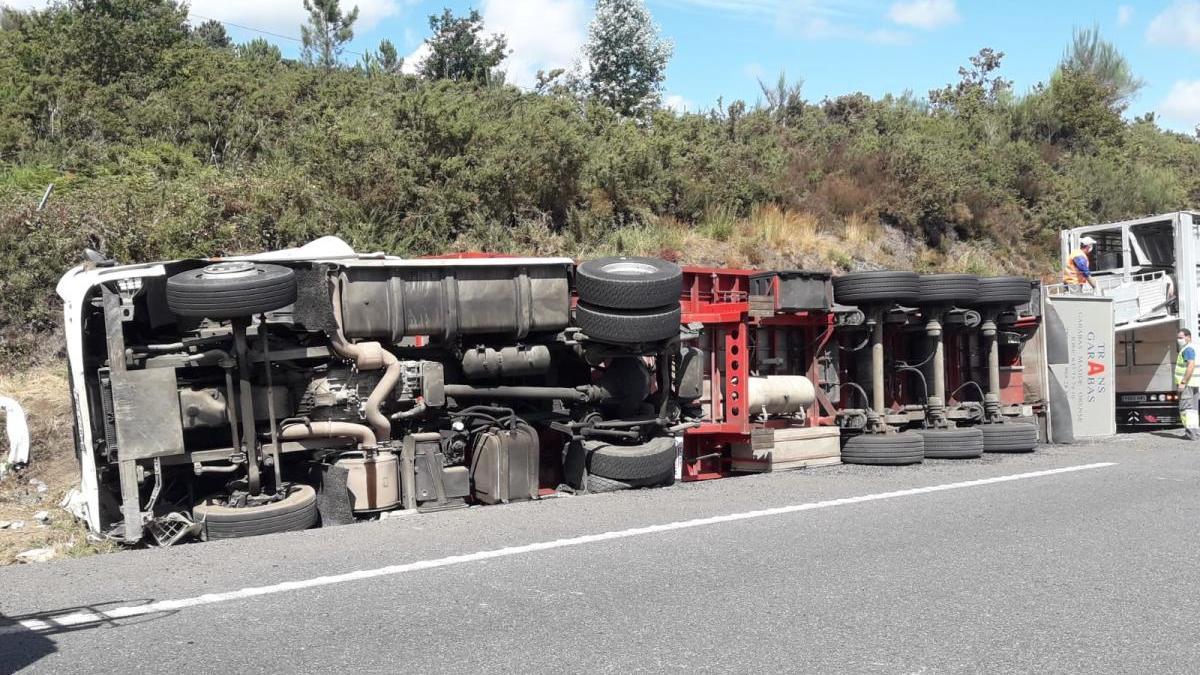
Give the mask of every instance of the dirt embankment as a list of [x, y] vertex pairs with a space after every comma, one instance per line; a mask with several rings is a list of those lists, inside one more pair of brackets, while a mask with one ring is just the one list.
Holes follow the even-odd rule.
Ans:
[[[36, 365], [28, 370], [0, 375], [0, 394], [15, 398], [25, 410], [31, 437], [31, 463], [25, 470], [8, 473], [0, 482], [0, 549], [0, 566], [17, 562], [17, 554], [31, 549], [52, 548], [56, 557], [85, 555], [113, 548], [110, 544], [89, 540], [86, 529], [58, 506], [67, 491], [78, 484], [79, 478], [72, 437], [72, 416], [65, 362]], [[4, 424], [0, 423], [0, 452], [7, 454], [8, 444]], [[49, 522], [39, 522], [38, 512], [48, 512]]]

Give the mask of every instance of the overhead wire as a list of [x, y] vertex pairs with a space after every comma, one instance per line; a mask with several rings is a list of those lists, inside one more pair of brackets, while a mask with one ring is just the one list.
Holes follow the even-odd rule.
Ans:
[[[302, 44], [304, 40], [293, 36], [285, 35], [212, 17], [201, 15], [197, 13], [189, 11], [189, 16], [208, 21], [214, 21], [226, 26], [257, 33]], [[362, 53], [347, 49], [340, 50], [345, 53], [361, 57], [366, 56]]]

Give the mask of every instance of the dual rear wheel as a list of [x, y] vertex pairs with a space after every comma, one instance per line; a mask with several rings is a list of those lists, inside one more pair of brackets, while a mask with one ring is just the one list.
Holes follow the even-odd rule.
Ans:
[[576, 266], [576, 289], [579, 301], [575, 313], [576, 324], [589, 339], [612, 344], [635, 344], [661, 341], [678, 335], [681, 315], [682, 270], [676, 264], [653, 258], [613, 257], [587, 261]]

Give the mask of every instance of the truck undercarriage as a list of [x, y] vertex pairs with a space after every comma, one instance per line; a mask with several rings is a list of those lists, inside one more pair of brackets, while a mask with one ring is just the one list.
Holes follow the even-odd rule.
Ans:
[[577, 265], [566, 259], [473, 258], [412, 260], [299, 255], [285, 260], [180, 261], [161, 265], [84, 271], [76, 305], [67, 293], [68, 322], [77, 321], [79, 345], [72, 357], [81, 463], [95, 467], [88, 517], [91, 527], [123, 542], [171, 543], [189, 535], [218, 538], [335, 524], [400, 508], [420, 511], [533, 499], [558, 489], [598, 490], [672, 483], [677, 452], [674, 437], [686, 426], [678, 391], [680, 269], [660, 260], [608, 259]]
[[1038, 290], [1023, 278], [880, 271], [833, 277], [827, 273], [685, 268], [658, 259], [612, 258], [576, 263], [570, 259], [500, 257], [482, 254], [411, 260], [358, 253], [329, 237], [299, 249], [245, 257], [116, 267], [97, 262], [71, 271], [61, 281], [76, 415], [76, 435], [89, 528], [126, 544], [237, 537], [409, 513], [537, 499], [556, 494], [611, 491], [842, 462], [883, 465], [979, 457], [985, 452], [1031, 452], [1045, 432]]

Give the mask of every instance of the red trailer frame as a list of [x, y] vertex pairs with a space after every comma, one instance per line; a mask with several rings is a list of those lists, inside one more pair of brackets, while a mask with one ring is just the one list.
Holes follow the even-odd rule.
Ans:
[[[705, 421], [698, 427], [686, 431], [683, 441], [682, 478], [686, 482], [726, 477], [732, 473], [731, 446], [737, 443], [749, 443], [754, 430], [835, 424], [836, 409], [821, 389], [817, 357], [834, 337], [834, 314], [830, 311], [807, 311], [789, 312], [781, 310], [778, 276], [772, 282], [770, 296], [751, 296], [751, 278], [764, 273], [757, 270], [685, 267], [682, 301], [682, 324], [694, 328], [700, 323], [701, 347], [709, 356], [705, 369], [707, 386]], [[749, 408], [749, 379], [754, 368], [754, 351], [758, 348], [773, 348], [779, 334], [776, 328], [795, 331], [807, 346], [804, 364], [785, 364], [785, 372], [772, 374], [806, 375], [813, 383], [817, 392], [817, 401], [803, 419], [754, 420]], [[767, 345], [754, 344], [752, 336], [766, 339]]]

